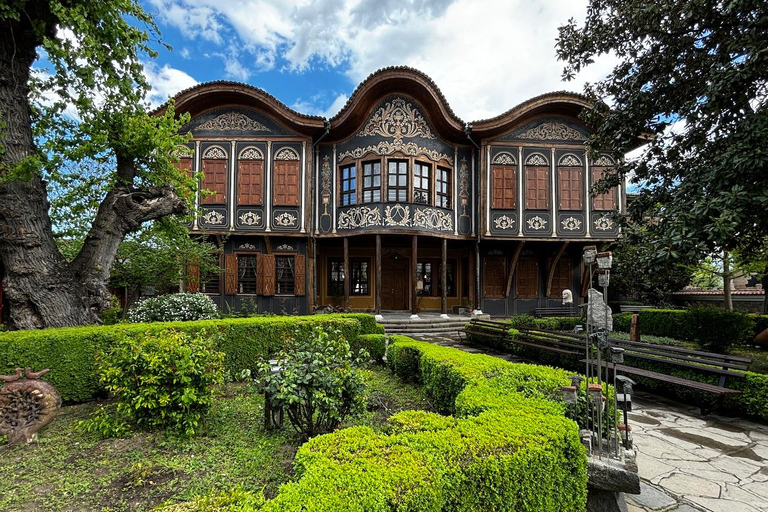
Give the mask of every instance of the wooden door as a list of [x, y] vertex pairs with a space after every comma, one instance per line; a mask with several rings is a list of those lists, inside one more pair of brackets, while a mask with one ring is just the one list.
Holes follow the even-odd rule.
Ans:
[[407, 278], [408, 260], [402, 257], [398, 257], [397, 259], [384, 257], [382, 261], [382, 283], [378, 284], [382, 286], [381, 293], [382, 303], [381, 307], [385, 310], [401, 310], [408, 309], [408, 290], [409, 283]]

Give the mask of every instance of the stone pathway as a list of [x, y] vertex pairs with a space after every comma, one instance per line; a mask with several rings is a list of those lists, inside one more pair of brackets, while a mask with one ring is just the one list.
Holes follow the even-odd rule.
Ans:
[[[629, 422], [632, 426], [641, 482], [641, 495], [627, 495], [627, 512], [768, 512], [768, 426], [737, 418], [723, 417], [713, 413], [701, 419], [698, 408], [658, 397], [649, 393], [636, 392], [633, 398], [633, 410], [629, 414]], [[413, 336], [418, 339], [475, 353], [484, 353], [512, 361], [520, 360], [508, 354], [462, 345], [456, 336], [439, 334]]]

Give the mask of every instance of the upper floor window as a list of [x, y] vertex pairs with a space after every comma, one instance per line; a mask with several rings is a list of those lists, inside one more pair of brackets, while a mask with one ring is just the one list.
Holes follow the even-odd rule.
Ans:
[[193, 150], [186, 146], [181, 145], [176, 148], [173, 153], [178, 159], [178, 162], [173, 162], [174, 167], [183, 172], [186, 176], [191, 177], [193, 174]]
[[363, 203], [380, 202], [381, 198], [381, 163], [377, 161], [373, 162], [363, 162]]
[[492, 208], [503, 209], [512, 209], [516, 207], [516, 177], [517, 173], [516, 166], [517, 163], [515, 158], [510, 152], [501, 152], [494, 157], [492, 165]]
[[558, 178], [559, 188], [558, 192], [559, 208], [563, 210], [581, 210], [583, 205], [583, 172], [582, 163], [580, 159], [574, 155], [569, 154], [563, 156], [558, 163]]
[[341, 168], [341, 205], [344, 206], [356, 204], [356, 169], [355, 165], [349, 165]]
[[527, 158], [525, 168], [525, 209], [544, 210], [549, 208], [549, 171], [547, 159], [541, 153], [534, 153]]
[[[593, 177], [592, 182], [593, 185], [601, 179], [607, 174], [614, 172], [614, 161], [607, 156], [603, 155], [596, 159], [593, 165], [592, 172]], [[593, 206], [595, 210], [612, 210], [616, 208], [616, 189], [614, 188], [603, 194], [596, 195], [593, 200]]]
[[297, 152], [291, 148], [283, 148], [278, 150], [275, 156], [274, 169], [274, 197], [273, 204], [280, 206], [299, 206], [299, 156]]
[[436, 206], [443, 208], [451, 208], [451, 192], [450, 169], [442, 167], [438, 167], [437, 170], [435, 186], [436, 190]]
[[249, 147], [242, 150], [239, 155], [238, 162], [238, 176], [237, 180], [238, 200], [238, 205], [261, 205], [264, 177], [264, 159], [262, 151], [255, 147]]
[[431, 204], [431, 166], [417, 161], [414, 166], [413, 202], [423, 204]]
[[227, 177], [228, 161], [227, 154], [224, 149], [218, 146], [212, 146], [205, 150], [203, 154], [202, 165], [203, 177], [201, 187], [204, 190], [212, 192], [204, 195], [201, 200], [201, 204], [225, 204], [227, 199]]
[[388, 163], [388, 201], [396, 202], [403, 201], [403, 202], [407, 201], [408, 185], [408, 174], [407, 161], [391, 160]]

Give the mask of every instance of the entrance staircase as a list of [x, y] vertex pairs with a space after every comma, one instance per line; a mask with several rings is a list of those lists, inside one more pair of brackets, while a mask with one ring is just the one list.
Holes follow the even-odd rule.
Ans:
[[442, 334], [455, 336], [457, 331], [465, 326], [470, 321], [471, 317], [467, 315], [450, 315], [449, 318], [443, 318], [437, 313], [420, 313], [418, 319], [414, 319], [410, 318], [410, 313], [396, 312], [382, 312], [383, 319], [378, 322], [384, 326], [386, 334], [419, 335], [433, 335]]

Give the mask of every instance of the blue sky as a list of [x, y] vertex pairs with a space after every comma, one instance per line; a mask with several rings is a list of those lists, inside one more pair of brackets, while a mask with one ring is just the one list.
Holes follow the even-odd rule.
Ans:
[[158, 59], [146, 63], [146, 74], [153, 88], [151, 103], [159, 104], [180, 90], [201, 82], [224, 79], [244, 82], [262, 88], [299, 112], [329, 117], [337, 113], [358, 84], [373, 71], [389, 65], [409, 65], [427, 73], [441, 89], [454, 111], [466, 122], [495, 116], [534, 96], [556, 90], [581, 91], [585, 82], [598, 80], [608, 72], [613, 62], [603, 58], [572, 82], [561, 82], [562, 63], [556, 60], [554, 47], [558, 27], [570, 18], [583, 19], [587, 0], [512, 1], [488, 0], [141, 0], [142, 5], [158, 21], [163, 41], [173, 46], [173, 51], [161, 50]]

